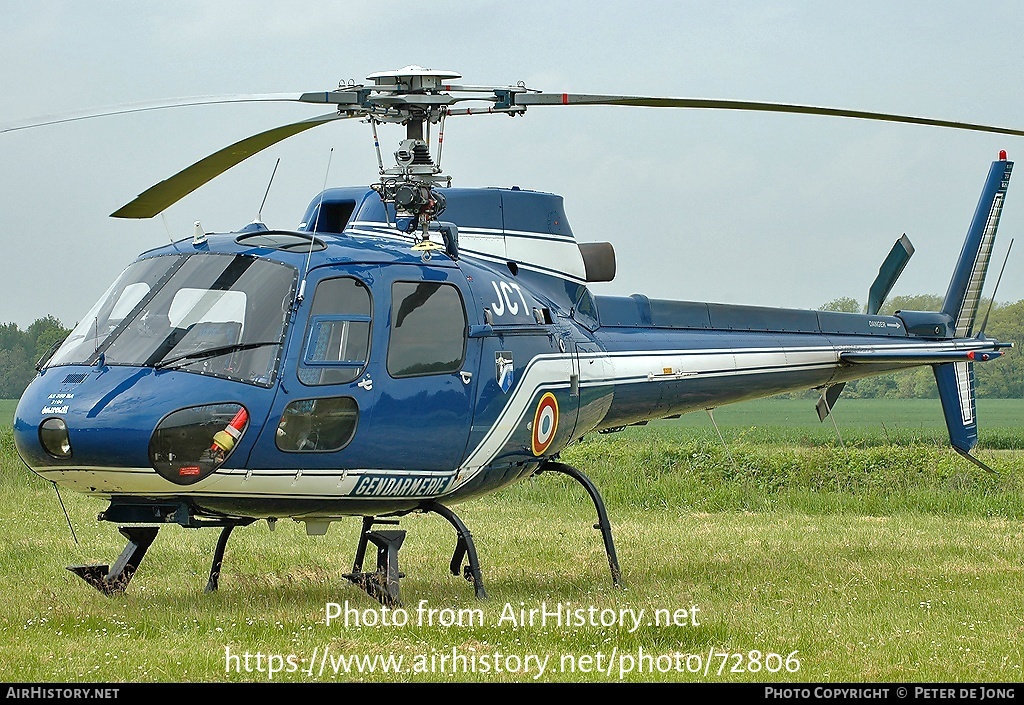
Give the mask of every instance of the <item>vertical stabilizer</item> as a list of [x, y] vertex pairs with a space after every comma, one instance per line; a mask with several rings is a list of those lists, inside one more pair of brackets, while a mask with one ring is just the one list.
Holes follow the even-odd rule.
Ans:
[[945, 298], [942, 311], [952, 317], [956, 337], [970, 337], [972, 333], [992, 252], [997, 229], [1013, 164], [1006, 160], [1005, 152], [1001, 152], [1000, 159], [994, 162], [991, 167]]
[[[952, 317], [955, 338], [965, 338], [973, 335], [975, 322], [989, 265], [1013, 163], [1007, 160], [1005, 150], [992, 164], [944, 300], [942, 312]], [[932, 365], [936, 380], [951, 444], [958, 453], [985, 470], [993, 472], [989, 467], [970, 454], [978, 441], [974, 364], [971, 360]]]
[[952, 447], [965, 458], [991, 474], [994, 470], [970, 454], [978, 442], [974, 366], [973, 362], [940, 363], [933, 366], [934, 373], [938, 386], [944, 415]]
[[969, 362], [942, 363], [933, 367], [951, 443], [956, 450], [963, 453], [969, 453], [977, 443], [978, 438], [975, 393], [975, 384], [973, 363]]

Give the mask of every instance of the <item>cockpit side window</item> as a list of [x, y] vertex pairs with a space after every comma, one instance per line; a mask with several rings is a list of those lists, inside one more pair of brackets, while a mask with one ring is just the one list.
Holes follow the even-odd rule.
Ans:
[[369, 290], [363, 282], [351, 277], [339, 277], [322, 280], [316, 287], [298, 373], [299, 381], [310, 386], [347, 383], [356, 380], [362, 372], [368, 358], [371, 327], [371, 300]]
[[394, 378], [453, 373], [460, 370], [464, 361], [467, 341], [467, 316], [461, 293], [457, 287], [446, 283], [421, 281], [417, 282], [395, 282], [392, 287], [391, 333], [387, 357], [387, 370]]

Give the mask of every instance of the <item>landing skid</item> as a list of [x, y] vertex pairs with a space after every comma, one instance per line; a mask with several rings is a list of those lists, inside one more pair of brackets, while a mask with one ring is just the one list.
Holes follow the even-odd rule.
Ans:
[[102, 564], [71, 566], [67, 568], [107, 596], [124, 592], [153, 541], [155, 540], [159, 527], [119, 527], [120, 533], [128, 539], [128, 543], [113, 566]]
[[[375, 525], [398, 525], [398, 519], [364, 516], [352, 571], [343, 576], [386, 606], [401, 606], [400, 578], [404, 577], [398, 566], [398, 554], [407, 533], [402, 529], [374, 529]], [[103, 564], [68, 566], [70, 570], [105, 595], [116, 595], [124, 592], [158, 533], [160, 526], [120, 526], [119, 531], [129, 541], [113, 566]], [[122, 506], [115, 509], [113, 505], [101, 518], [117, 521], [152, 521], [152, 516], [172, 520], [179, 510], [184, 509], [183, 517], [178, 523], [186, 527], [220, 526], [222, 530], [217, 542], [205, 591], [217, 591], [227, 543], [234, 528], [252, 523], [254, 519], [240, 521], [222, 520], [201, 520], [191, 515], [185, 507], [169, 506]], [[457, 535], [456, 545], [449, 566], [452, 575], [462, 576], [473, 585], [476, 599], [487, 599], [478, 557], [471, 533], [463, 521], [448, 507], [435, 501], [421, 503], [417, 510], [440, 515], [455, 528]], [[593, 526], [601, 531], [614, 585], [621, 588], [621, 573], [615, 551], [609, 519], [599, 492], [593, 482], [576, 468], [560, 462], [548, 461], [537, 472], [558, 472], [573, 478], [585, 487], [597, 509], [598, 523]], [[367, 548], [371, 543], [376, 547], [377, 559], [376, 570], [370, 572], [363, 569]]]
[[[364, 516], [352, 572], [343, 576], [386, 606], [401, 606], [400, 578], [405, 576], [398, 570], [398, 553], [407, 532], [401, 530], [375, 530], [373, 525], [397, 525], [399, 520]], [[456, 576], [461, 574], [474, 585], [477, 599], [487, 599], [477, 554], [470, 531], [457, 515], [444, 505], [431, 501], [420, 505], [419, 510], [440, 515], [455, 527], [458, 536], [450, 567], [451, 573]], [[560, 462], [548, 461], [537, 472], [557, 472], [569, 476], [584, 486], [594, 503], [598, 516], [598, 523], [593, 526], [601, 531], [614, 586], [622, 588], [621, 573], [614, 545], [609, 518], [599, 491], [590, 479], [578, 469]], [[362, 570], [369, 542], [377, 546], [377, 569], [371, 573]]]
[[[399, 520], [364, 516], [352, 572], [343, 576], [385, 606], [398, 606], [402, 604], [399, 580], [405, 576], [398, 569], [398, 552], [406, 536], [405, 530], [373, 530], [374, 524], [397, 525]], [[449, 567], [452, 574], [456, 576], [460, 575], [473, 584], [476, 598], [487, 599], [477, 554], [470, 531], [457, 515], [444, 505], [431, 501], [419, 506], [420, 511], [439, 514], [455, 527], [457, 534], [457, 542]], [[367, 573], [363, 568], [368, 542], [377, 546], [377, 569]]]

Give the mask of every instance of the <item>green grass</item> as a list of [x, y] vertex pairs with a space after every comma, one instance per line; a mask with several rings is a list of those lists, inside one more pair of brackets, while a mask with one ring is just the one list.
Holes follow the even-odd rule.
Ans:
[[[229, 544], [219, 592], [203, 594], [216, 532], [164, 527], [125, 594], [105, 598], [65, 569], [65, 565], [113, 562], [125, 544], [114, 525], [95, 521], [105, 502], [61, 492], [78, 543], [74, 541], [54, 489], [26, 471], [15, 455], [9, 429], [0, 429], [0, 574], [10, 593], [0, 618], [0, 679], [10, 682], [171, 682], [266, 681], [267, 672], [225, 670], [225, 652], [273, 654], [301, 658], [323, 653], [420, 659], [426, 673], [381, 674], [277, 673], [274, 681], [530, 681], [535, 672], [504, 672], [530, 654], [549, 658], [542, 682], [659, 681], [848, 682], [1021, 682], [1024, 662], [1024, 526], [1024, 451], [989, 448], [978, 453], [1000, 473], [987, 474], [926, 437], [935, 422], [912, 421], [910, 405], [890, 416], [889, 401], [863, 406], [863, 436], [852, 430], [862, 401], [850, 399], [836, 409], [845, 443], [824, 432], [808, 402], [771, 400], [744, 420], [742, 406], [721, 409], [714, 415], [729, 445], [724, 447], [704, 413], [589, 438], [563, 453], [563, 460], [583, 469], [601, 490], [611, 519], [625, 589], [613, 587], [592, 504], [582, 487], [565, 476], [546, 473], [455, 509], [472, 531], [490, 599], [477, 602], [469, 583], [447, 572], [455, 537], [450, 525], [433, 514], [403, 518], [402, 593], [411, 623], [404, 626], [349, 626], [324, 620], [327, 603], [346, 604], [379, 620], [382, 607], [341, 577], [351, 566], [359, 520], [335, 523], [326, 536], [307, 537], [298, 522], [282, 521], [272, 533], [265, 521], [236, 531]], [[567, 603], [582, 610], [670, 610], [687, 615], [680, 625], [629, 628], [501, 623], [503, 613]], [[443, 615], [482, 615], [483, 624], [417, 625], [419, 601]], [[922, 441], [899, 447], [871, 428], [885, 418], [887, 430], [921, 431]], [[569, 662], [601, 654], [603, 667], [615, 652], [611, 672], [568, 672]], [[441, 673], [441, 657], [453, 655], [477, 658], [477, 672]], [[1007, 403], [1003, 425], [1010, 438], [1019, 401]], [[774, 667], [790, 657], [798, 671], [765, 672], [765, 653]], [[708, 675], [686, 670], [713, 653]], [[982, 406], [978, 415], [995, 420], [999, 412]], [[785, 431], [786, 442], [764, 442]], [[637, 658], [654, 670], [636, 671]], [[761, 663], [760, 671], [731, 670]]]
[[[830, 420], [819, 422], [813, 400], [769, 398], [725, 406], [713, 412], [714, 420], [727, 440], [742, 439], [765, 443], [785, 442], [806, 445], [819, 445], [839, 442], [855, 445], [873, 445], [899, 443], [948, 445], [948, 438], [940, 401], [936, 399], [840, 399], [833, 412], [835, 424]], [[994, 449], [1024, 449], [1024, 399], [978, 399], [979, 447]], [[651, 422], [650, 428], [678, 427], [715, 430], [711, 418], [705, 412], [694, 412], [676, 419]]]
[[0, 424], [10, 427], [13, 422], [14, 415], [17, 404], [17, 400], [10, 400], [0, 399]]

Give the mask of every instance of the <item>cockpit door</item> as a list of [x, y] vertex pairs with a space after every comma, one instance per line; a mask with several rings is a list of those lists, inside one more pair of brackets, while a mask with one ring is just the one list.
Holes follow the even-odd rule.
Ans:
[[469, 339], [464, 276], [459, 268], [390, 264], [316, 268], [311, 272], [306, 286], [307, 296], [298, 309], [287, 349], [282, 381], [264, 434], [250, 459], [250, 466], [267, 468], [455, 472], [464, 457], [471, 426], [479, 357], [479, 339]]
[[374, 317], [381, 333], [379, 346], [374, 350], [372, 366], [374, 386], [379, 393], [371, 422], [373, 433], [390, 468], [448, 471], [457, 469], [464, 458], [473, 418], [473, 410], [480, 359], [480, 340], [468, 338], [467, 285], [465, 276], [459, 268], [396, 264], [382, 267], [382, 279], [378, 288], [389, 300], [389, 304], [380, 306]]
[[313, 269], [306, 282], [306, 296], [295, 313], [282, 367], [280, 382], [268, 423], [250, 458], [250, 467], [291, 470], [351, 468], [374, 462], [377, 444], [362, 430], [371, 417], [378, 393], [371, 381], [370, 358], [375, 342], [374, 314], [376, 302], [374, 287], [378, 274], [376, 265], [350, 265], [343, 268], [326, 267]]

